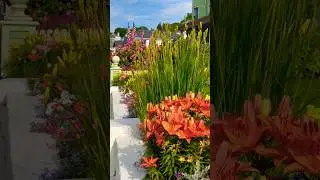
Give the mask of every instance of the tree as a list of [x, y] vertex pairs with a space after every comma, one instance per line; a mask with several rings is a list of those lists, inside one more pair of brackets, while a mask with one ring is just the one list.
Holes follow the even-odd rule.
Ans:
[[68, 11], [73, 10], [73, 11], [78, 10], [78, 1], [76, 0], [29, 0], [27, 4], [26, 14], [30, 15], [32, 17], [37, 20], [39, 16], [40, 17], [41, 17], [53, 15], [60, 15], [64, 14]]
[[179, 27], [179, 24], [181, 23], [176, 22], [175, 23], [169, 24], [169, 29], [171, 32], [175, 32]]
[[139, 31], [143, 30], [144, 31], [148, 31], [149, 29], [148, 28], [144, 26], [139, 26], [141, 27], [137, 27], [136, 30]]
[[184, 24], [188, 21], [193, 19], [192, 13], [187, 13], [184, 17], [184, 19], [180, 21], [180, 24]]
[[119, 33], [120, 37], [124, 37], [125, 36], [127, 32], [127, 28], [123, 28], [119, 27], [115, 29], [114, 33]]
[[156, 29], [160, 31], [164, 30], [163, 29], [163, 24], [162, 26], [161, 21], [157, 26], [157, 28]]

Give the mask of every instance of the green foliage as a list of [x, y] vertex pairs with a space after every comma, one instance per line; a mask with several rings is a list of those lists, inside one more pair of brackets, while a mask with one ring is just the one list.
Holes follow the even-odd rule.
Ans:
[[314, 23], [312, 27], [314, 29], [314, 33], [313, 33], [308, 37], [307, 42], [302, 50], [303, 55], [301, 63], [302, 69], [302, 73], [305, 78], [312, 79], [319, 79], [320, 77], [320, 26], [316, 23]]
[[[96, 44], [89, 48], [85, 52], [81, 52], [81, 48], [77, 49], [78, 41], [77, 43], [78, 36], [71, 32], [73, 35], [73, 39], [77, 52], [83, 54], [82, 59], [84, 63], [81, 63], [79, 69], [83, 73], [80, 73], [78, 78], [80, 79], [83, 91], [79, 95], [80, 99], [84, 100], [88, 105], [89, 114], [83, 121], [87, 130], [87, 135], [82, 140], [82, 147], [85, 149], [89, 164], [89, 170], [92, 178], [98, 180], [108, 179], [110, 177], [109, 158], [109, 148], [110, 144], [109, 135], [109, 124], [110, 114], [109, 110], [110, 98], [109, 89], [110, 81], [109, 72], [110, 66], [109, 61], [106, 60], [106, 57], [110, 57], [109, 52], [110, 47], [108, 41], [110, 39], [109, 34], [110, 30], [107, 22], [108, 10], [108, 6], [106, 1], [85, 0], [79, 0], [80, 15], [85, 22], [85, 24], [92, 25], [94, 30], [98, 31]], [[86, 36], [89, 43], [93, 42], [90, 31], [86, 31]]]
[[181, 26], [183, 25], [188, 21], [194, 20], [193, 19], [192, 13], [187, 13], [184, 17], [180, 22], [168, 23], [161, 23], [161, 22], [157, 25], [156, 29], [159, 31], [163, 31], [165, 30], [165, 26], [168, 26], [168, 30], [171, 32], [176, 32], [180, 25]]
[[[217, 111], [220, 116], [222, 112], [240, 112], [244, 101], [251, 98], [256, 94], [262, 94], [263, 97], [269, 97], [273, 103], [273, 107], [280, 102], [281, 98], [285, 95], [291, 96], [296, 110], [302, 108], [305, 104], [308, 94], [306, 93], [299, 97], [296, 93], [302, 89], [306, 90], [310, 86], [301, 87], [300, 80], [296, 80], [297, 74], [301, 69], [300, 64], [301, 58], [306, 56], [301, 53], [301, 49], [307, 44], [308, 36], [314, 32], [310, 27], [314, 19], [307, 20], [307, 14], [309, 13], [307, 1], [299, 0], [290, 0], [278, 1], [272, 0], [252, 1], [248, 0], [240, 1], [218, 1], [213, 2], [211, 13], [214, 20], [212, 40], [214, 53], [212, 58], [214, 83], [212, 87], [213, 100]], [[299, 98], [300, 104], [296, 103]]]
[[121, 86], [122, 85], [121, 82], [120, 78], [121, 74], [117, 74], [113, 76], [112, 85], [115, 86]]
[[[4, 66], [4, 72], [5, 76], [10, 77], [18, 77], [37, 78], [41, 78], [48, 70], [48, 65], [56, 62], [58, 56], [62, 55], [62, 49], [69, 47], [65, 42], [55, 42], [55, 47], [51, 48], [47, 46], [48, 42], [45, 36], [39, 34], [36, 35], [31, 35], [25, 38], [24, 42], [21, 45], [12, 47], [12, 50], [7, 61]], [[33, 56], [36, 59], [32, 60]]]
[[313, 118], [319, 122], [320, 122], [320, 108], [318, 108], [312, 105], [308, 105], [306, 109], [307, 109], [306, 112], [307, 115]]
[[184, 17], [184, 19], [180, 21], [180, 23], [181, 25], [186, 23], [188, 21], [194, 20], [193, 19], [192, 13], [187, 13]]
[[119, 27], [115, 29], [114, 32], [115, 33], [119, 33], [120, 37], [124, 37], [127, 33], [127, 28], [123, 28]]
[[[207, 30], [204, 34], [200, 31], [197, 35], [194, 29], [189, 36], [185, 40], [182, 36], [173, 43], [170, 38], [170, 32], [161, 32], [163, 33], [156, 32], [150, 43], [149, 47], [146, 50], [146, 54], [148, 64], [146, 76], [136, 77], [134, 71], [133, 74], [135, 80], [131, 87], [133, 92], [137, 93], [138, 102], [137, 105], [137, 112], [140, 119], [145, 119], [146, 109], [148, 103], [158, 103], [167, 96], [173, 95], [184, 96], [186, 93], [191, 91], [195, 93], [200, 92], [209, 95], [209, 62], [210, 60], [209, 55], [210, 51], [209, 46], [206, 42]], [[162, 38], [162, 44], [159, 48], [155, 41], [160, 35]], [[138, 68], [144, 65], [137, 64]]]
[[26, 13], [36, 19], [40, 17], [43, 17], [49, 15], [59, 15], [64, 14], [69, 10], [77, 10], [78, 6], [77, 0], [29, 0], [27, 4], [28, 8], [27, 7]]

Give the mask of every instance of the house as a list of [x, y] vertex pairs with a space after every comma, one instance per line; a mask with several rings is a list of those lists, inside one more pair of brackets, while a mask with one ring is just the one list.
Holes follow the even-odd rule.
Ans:
[[[210, 24], [210, 0], [192, 0], [192, 10], [193, 20], [191, 21], [187, 21], [186, 23], [187, 27], [186, 31], [188, 35], [193, 28], [197, 30], [198, 32], [199, 28], [201, 22], [202, 24], [202, 30], [205, 30], [209, 28]], [[179, 28], [179, 29], [182, 33], [185, 29], [185, 25], [181, 25]], [[210, 33], [207, 38], [208, 42], [209, 40]]]
[[123, 44], [122, 38], [121, 38], [119, 33], [115, 34], [113, 32], [110, 36], [110, 48], [111, 52], [114, 52], [116, 47]]
[[192, 0], [192, 9], [193, 19], [196, 20], [200, 19], [204, 17], [209, 16], [210, 10], [210, 0]]

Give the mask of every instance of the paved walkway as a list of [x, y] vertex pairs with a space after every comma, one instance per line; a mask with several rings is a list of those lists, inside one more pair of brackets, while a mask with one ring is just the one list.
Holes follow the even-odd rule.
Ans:
[[111, 177], [115, 180], [140, 180], [144, 178], [145, 174], [144, 169], [137, 168], [136, 164], [139, 160], [144, 150], [143, 143], [140, 138], [139, 133], [137, 126], [140, 122], [138, 118], [125, 118], [128, 114], [128, 110], [122, 99], [122, 94], [117, 87], [111, 87], [110, 92], [111, 90], [112, 97], [110, 105], [113, 110], [110, 122], [110, 143], [112, 151], [111, 152], [111, 172], [117, 177]]
[[[10, 153], [5, 154], [7, 159], [11, 159], [11, 163], [13, 178], [13, 180], [37, 180], [44, 167], [50, 169], [55, 167], [54, 157], [56, 153], [48, 148], [46, 144], [52, 144], [54, 141], [47, 134], [33, 133], [29, 132], [29, 123], [35, 120], [34, 105], [38, 103], [38, 97], [26, 95], [26, 79], [4, 79], [0, 81], [0, 100], [6, 93], [7, 97], [8, 121], [8, 136]], [[0, 117], [0, 120], [4, 120], [6, 117]], [[4, 179], [6, 180], [12, 180], [11, 179]], [[2, 180], [2, 174], [0, 178]]]

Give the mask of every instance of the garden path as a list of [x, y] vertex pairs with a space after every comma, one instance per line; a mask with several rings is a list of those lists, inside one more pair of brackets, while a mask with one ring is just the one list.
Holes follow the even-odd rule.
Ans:
[[113, 112], [111, 111], [110, 132], [111, 156], [111, 165], [112, 171], [115, 175], [114, 180], [142, 180], [145, 174], [144, 170], [137, 167], [136, 165], [141, 156], [143, 152], [143, 143], [141, 140], [137, 126], [140, 122], [138, 118], [126, 118], [128, 111], [122, 99], [122, 94], [117, 87], [111, 87], [110, 91], [111, 93], [111, 101], [110, 105]]
[[[55, 167], [54, 157], [56, 153], [47, 147], [47, 144], [51, 144], [54, 142], [49, 135], [29, 132], [29, 123], [35, 120], [34, 106], [39, 102], [39, 97], [27, 95], [26, 80], [24, 79], [13, 79], [4, 79], [0, 81], [0, 100], [5, 94], [7, 98], [7, 116], [8, 124], [7, 128], [1, 128], [7, 130], [8, 134], [7, 133], [8, 141], [7, 148], [10, 149], [5, 155], [10, 162], [6, 168], [11, 168], [12, 176], [13, 176], [12, 180], [32, 180], [38, 179], [39, 175], [43, 172], [43, 168], [48, 168], [50, 169]], [[5, 119], [5, 112], [0, 115], [0, 119], [3, 123]], [[9, 178], [5, 180], [11, 180], [11, 178]], [[2, 180], [3, 175], [0, 175]]]

